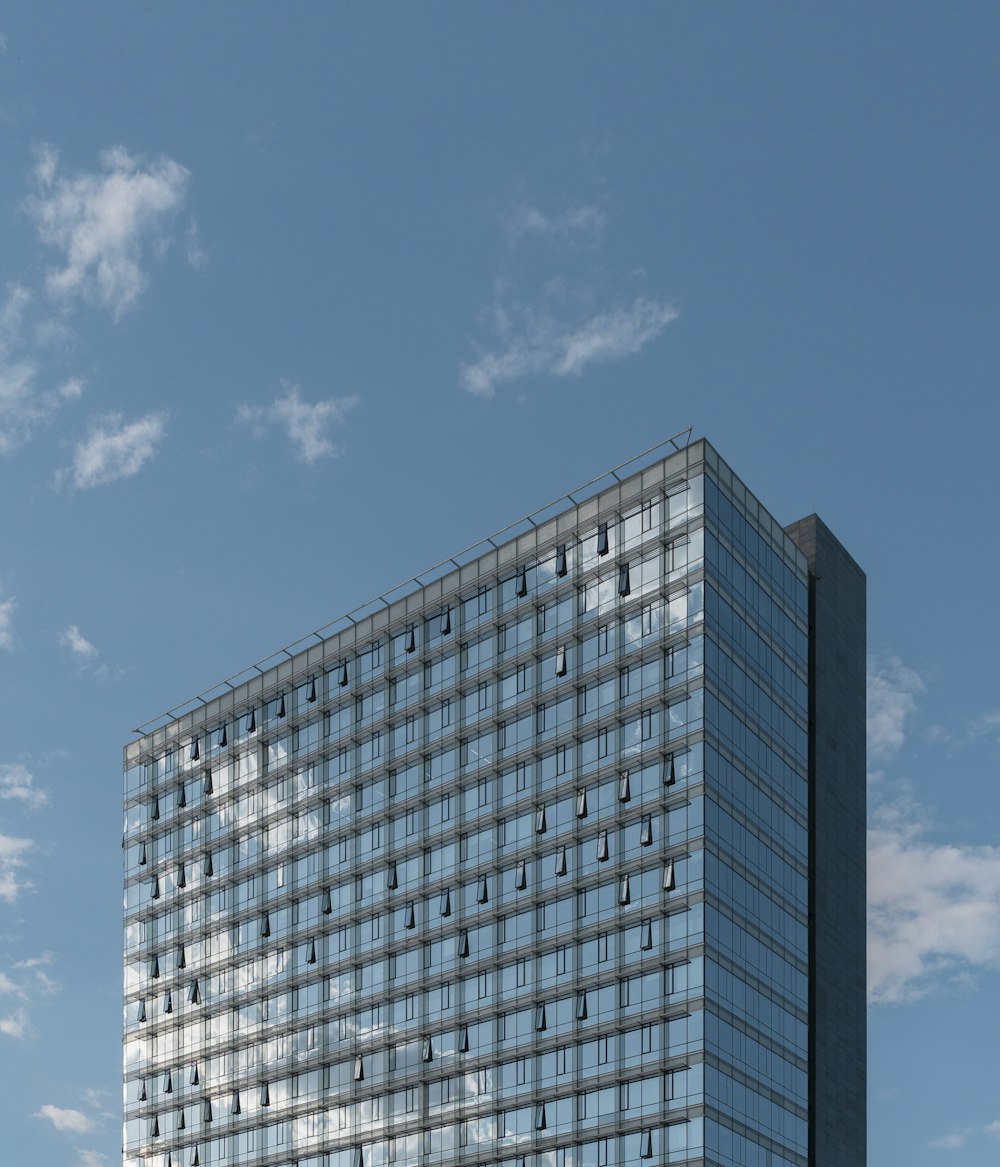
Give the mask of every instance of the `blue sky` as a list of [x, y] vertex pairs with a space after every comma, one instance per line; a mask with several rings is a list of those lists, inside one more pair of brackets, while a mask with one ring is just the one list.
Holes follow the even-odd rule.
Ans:
[[871, 673], [871, 1163], [987, 1165], [1000, 1153], [1000, 818], [997, 801], [1000, 691], [996, 666], [998, 274], [998, 8], [968, 3], [496, 5], [7, 4], [0, 19], [0, 1121], [4, 1161], [73, 1167], [114, 1164], [120, 1144], [120, 751], [132, 727], [686, 425], [709, 438], [783, 522], [818, 510], [869, 573]]

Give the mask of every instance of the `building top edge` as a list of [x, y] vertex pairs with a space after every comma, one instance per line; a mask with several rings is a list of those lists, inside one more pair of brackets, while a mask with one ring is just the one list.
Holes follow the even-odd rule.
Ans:
[[[539, 543], [554, 541], [559, 534], [603, 513], [611, 513], [672, 476], [684, 477], [709, 460], [725, 465], [705, 438], [693, 439], [690, 426], [511, 523], [363, 603], [320, 628], [309, 633], [134, 728], [138, 738], [123, 748], [126, 766], [216, 714], [221, 716], [264, 694], [275, 685], [298, 676], [330, 655], [331, 641], [336, 641], [334, 651], [364, 644], [388, 626], [450, 594], [473, 585], [480, 578], [491, 577]], [[561, 520], [571, 513], [574, 520], [567, 525]]]

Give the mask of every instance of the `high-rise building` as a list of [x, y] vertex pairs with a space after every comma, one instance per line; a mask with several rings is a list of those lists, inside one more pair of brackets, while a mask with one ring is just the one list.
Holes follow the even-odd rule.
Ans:
[[388, 593], [160, 719], [126, 749], [124, 1156], [127, 1167], [374, 1167], [459, 1164], [516, 1167], [629, 1167], [647, 1162], [755, 1167], [860, 1167], [865, 1163], [864, 766], [865, 579], [856, 564], [816, 516], [781, 527], [703, 439], [651, 452]]

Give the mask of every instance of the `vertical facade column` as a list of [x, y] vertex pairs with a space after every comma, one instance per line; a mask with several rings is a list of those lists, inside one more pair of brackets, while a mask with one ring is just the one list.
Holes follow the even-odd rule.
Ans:
[[807, 557], [810, 575], [809, 698], [810, 734], [809, 761], [810, 799], [810, 1007], [809, 1160], [811, 1167], [865, 1167], [867, 1134], [866, 887], [866, 578], [861, 569], [822, 521], [813, 514], [786, 527], [787, 533]]

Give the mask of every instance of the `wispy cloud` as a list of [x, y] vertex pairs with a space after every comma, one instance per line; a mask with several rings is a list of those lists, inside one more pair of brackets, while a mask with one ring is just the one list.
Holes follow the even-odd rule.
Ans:
[[9, 995], [23, 998], [25, 994], [23, 987], [16, 982], [8, 975], [0, 971], [0, 995]]
[[58, 390], [58, 396], [64, 400], [76, 400], [83, 394], [85, 387], [85, 383], [80, 377], [69, 377]]
[[358, 404], [358, 396], [335, 397], [310, 403], [303, 399], [299, 385], [282, 382], [281, 389], [269, 406], [258, 406], [243, 404], [238, 406], [237, 419], [240, 423], [251, 426], [256, 436], [261, 436], [270, 426], [283, 430], [292, 443], [297, 456], [309, 465], [324, 457], [336, 457], [341, 450], [329, 437], [330, 427], [344, 424], [348, 413]]
[[943, 1149], [947, 1150], [958, 1149], [965, 1145], [969, 1132], [968, 1130], [957, 1130], [930, 1141], [929, 1146], [935, 1149]]
[[0, 1016], [0, 1035], [20, 1039], [32, 1032], [28, 1010], [40, 996], [49, 997], [59, 991], [60, 986], [41, 965], [49, 966], [50, 954], [46, 954], [41, 961], [31, 960], [13, 963], [9, 971], [0, 970], [0, 998], [12, 998], [20, 1002], [16, 1009]]
[[60, 635], [60, 642], [70, 653], [76, 664], [78, 675], [86, 675], [102, 683], [121, 679], [126, 674], [126, 670], [102, 660], [100, 650], [81, 633], [78, 625], [72, 624]]
[[186, 253], [188, 261], [193, 268], [200, 269], [208, 263], [208, 255], [201, 246], [200, 237], [197, 221], [192, 217], [188, 226], [185, 237]]
[[[32, 303], [31, 293], [23, 285], [12, 283], [7, 285], [5, 299], [0, 307], [0, 455], [9, 456], [29, 441], [37, 428], [51, 422], [61, 407], [82, 394], [85, 383], [79, 378], [71, 378], [56, 388], [45, 388], [35, 350], [41, 342], [31, 334], [26, 318]], [[37, 323], [36, 332], [43, 326]]]
[[869, 758], [878, 762], [896, 755], [903, 746], [907, 719], [916, 709], [918, 695], [924, 691], [924, 682], [918, 674], [895, 657], [877, 657], [869, 661], [867, 687], [867, 725]]
[[87, 1112], [93, 1114], [97, 1119], [118, 1122], [120, 1101], [110, 1090], [88, 1087], [81, 1090], [81, 1096], [87, 1108]]
[[98, 654], [97, 648], [81, 634], [77, 625], [71, 624], [60, 637], [60, 643], [69, 648], [72, 653], [83, 660], [89, 660]]
[[97, 1151], [75, 1148], [79, 1158], [77, 1162], [77, 1167], [109, 1167], [110, 1162], [104, 1154]]
[[120, 413], [113, 412], [94, 419], [85, 438], [75, 447], [71, 466], [57, 474], [56, 485], [68, 484], [72, 490], [84, 490], [134, 476], [153, 457], [165, 436], [169, 412], [161, 411], [144, 415], [135, 421], [126, 423]]
[[30, 1000], [36, 991], [48, 996], [59, 991], [61, 986], [46, 970], [53, 964], [53, 954], [46, 951], [39, 956], [16, 962], [11, 966], [13, 971], [21, 975], [18, 982], [23, 996]]
[[14, 646], [14, 629], [13, 620], [16, 603], [14, 596], [0, 600], [0, 649], [11, 650]]
[[61, 1108], [51, 1104], [43, 1104], [34, 1116], [49, 1120], [57, 1130], [62, 1132], [85, 1133], [93, 1129], [93, 1121], [81, 1111], [69, 1108]]
[[12, 966], [16, 969], [23, 970], [32, 970], [51, 965], [53, 961], [52, 953], [46, 952], [39, 956], [25, 959], [17, 962]]
[[185, 201], [190, 172], [166, 156], [146, 162], [118, 146], [100, 153], [98, 170], [66, 176], [60, 174], [58, 153], [49, 145], [39, 146], [34, 171], [35, 191], [26, 201], [25, 208], [36, 225], [41, 241], [61, 253], [61, 263], [49, 271], [45, 284], [51, 297], [66, 303], [78, 298], [109, 311], [116, 320], [135, 305], [149, 282], [142, 263], [150, 249], [162, 250], [168, 240], [167, 229], [173, 215]]
[[481, 314], [492, 336], [486, 343], [473, 342], [476, 358], [459, 365], [459, 385], [469, 393], [486, 398], [493, 397], [500, 386], [532, 377], [579, 377], [589, 367], [634, 355], [658, 337], [678, 313], [672, 302], [646, 294], [623, 294], [610, 290], [605, 266], [594, 259], [608, 221], [604, 211], [596, 205], [574, 204], [561, 212], [547, 212], [529, 202], [519, 202], [499, 217], [508, 245], [494, 289], [493, 303]]
[[578, 324], [567, 324], [545, 312], [538, 314], [523, 309], [515, 310], [521, 326], [505, 327], [499, 338], [501, 343], [492, 351], [482, 351], [475, 362], [461, 365], [460, 384], [469, 392], [480, 397], [493, 397], [498, 386], [533, 375], [568, 376], [581, 374], [588, 365], [617, 359], [636, 353], [657, 337], [679, 313], [670, 303], [638, 297], [629, 305], [596, 314]]
[[0, 454], [10, 455], [28, 441], [36, 425], [45, 420], [47, 413], [39, 399], [36, 382], [38, 367], [33, 361], [22, 359], [0, 365]]
[[0, 1016], [0, 1035], [20, 1039], [25, 1037], [30, 1030], [27, 1014], [23, 1009], [18, 1009], [14, 1013], [4, 1016]]
[[0, 899], [13, 903], [20, 893], [31, 886], [30, 882], [22, 878], [21, 872], [34, 845], [33, 840], [0, 834]]
[[929, 1146], [935, 1149], [948, 1150], [957, 1150], [963, 1148], [969, 1144], [970, 1140], [974, 1140], [983, 1135], [993, 1139], [1000, 1140], [1000, 1121], [992, 1121], [981, 1128], [969, 1126], [957, 1129], [929, 1142]]
[[953, 751], [958, 751], [981, 742], [985, 739], [993, 739], [994, 743], [1000, 745], [1000, 709], [992, 708], [968, 717], [958, 725], [947, 725], [937, 722], [929, 722], [924, 727], [928, 740], [937, 744], [943, 744]]
[[0, 309], [0, 346], [6, 349], [14, 345], [21, 340], [23, 334], [25, 313], [31, 300], [31, 295], [27, 287], [12, 281], [6, 288], [6, 298]]
[[33, 776], [26, 767], [20, 764], [0, 764], [0, 800], [16, 800], [29, 809], [37, 809], [48, 803], [48, 793], [34, 786]]
[[501, 216], [501, 222], [512, 245], [527, 237], [536, 236], [564, 241], [596, 241], [603, 231], [607, 223], [607, 217], [601, 208], [592, 204], [575, 205], [560, 213], [547, 213], [531, 203], [523, 202], [507, 209]]

